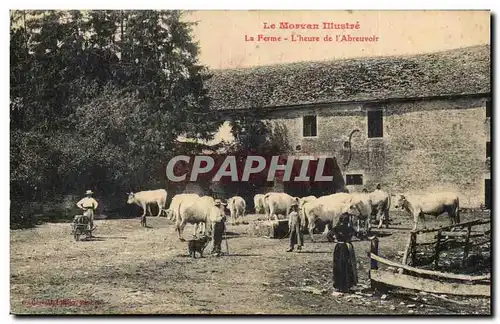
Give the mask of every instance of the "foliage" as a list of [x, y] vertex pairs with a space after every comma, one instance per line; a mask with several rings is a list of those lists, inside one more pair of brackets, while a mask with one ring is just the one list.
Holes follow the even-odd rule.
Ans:
[[[182, 12], [172, 11], [130, 10], [104, 11], [11, 11], [10, 69], [11, 155], [11, 205], [25, 206], [27, 202], [47, 202], [69, 194], [80, 194], [86, 189], [93, 189], [99, 198], [114, 197], [122, 204], [124, 192], [161, 184], [166, 161], [177, 149], [177, 137], [181, 134], [209, 139], [221, 123], [208, 117], [209, 104], [205, 82], [210, 76], [205, 68], [197, 63], [198, 46], [191, 38], [191, 24], [181, 20]], [[18, 209], [12, 208], [11, 223], [16, 223]]]
[[263, 113], [262, 108], [257, 108], [250, 111], [240, 112], [237, 116], [233, 117], [231, 124], [232, 129], [232, 133], [235, 139], [235, 143], [231, 149], [234, 152], [249, 154], [249, 153], [265, 155], [277, 155], [289, 152], [291, 148], [287, 138], [288, 136], [288, 131], [285, 125], [278, 123], [274, 123], [263, 120]]

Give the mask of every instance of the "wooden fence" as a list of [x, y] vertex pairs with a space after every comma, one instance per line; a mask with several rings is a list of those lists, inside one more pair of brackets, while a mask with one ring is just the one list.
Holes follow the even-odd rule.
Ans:
[[[439, 265], [439, 261], [441, 252], [446, 249], [444, 243], [452, 241], [463, 250], [462, 265], [464, 265], [469, 255], [469, 253], [472, 247], [482, 245], [491, 242], [491, 230], [483, 231], [473, 231], [473, 227], [475, 227], [486, 224], [491, 224], [491, 220], [476, 220], [437, 228], [415, 230], [410, 232], [403, 257], [402, 264], [408, 265], [416, 265], [417, 253], [417, 247], [428, 246], [434, 247], [433, 255], [429, 258], [429, 262], [434, 263], [434, 268], [437, 269]], [[417, 238], [419, 234], [433, 233], [436, 232], [435, 241], [427, 242], [418, 242]], [[471, 238], [484, 238], [478, 242], [471, 242]], [[458, 228], [462, 229], [466, 228], [466, 231], [451, 231]], [[459, 240], [463, 238], [463, 243]]]
[[[370, 269], [369, 276], [373, 288], [381, 287], [379, 285], [397, 287], [435, 293], [468, 296], [491, 296], [491, 275], [471, 276], [417, 268], [415, 267], [417, 255], [416, 250], [418, 245], [429, 245], [435, 248], [431, 259], [437, 269], [440, 256], [444, 249], [444, 242], [450, 239], [463, 238], [464, 242], [459, 242], [463, 251], [462, 265], [466, 261], [471, 247], [491, 242], [491, 230], [481, 231], [473, 231], [474, 227], [490, 223], [490, 220], [477, 220], [434, 229], [419, 230], [410, 232], [402, 263], [389, 260], [379, 255], [379, 240], [375, 237], [371, 242], [371, 249], [369, 254], [370, 262]], [[437, 232], [434, 242], [417, 243], [417, 234]], [[398, 271], [379, 270], [379, 263], [392, 267]], [[478, 242], [471, 242], [471, 237], [484, 238]], [[451, 231], [456, 228], [466, 228], [466, 231]]]

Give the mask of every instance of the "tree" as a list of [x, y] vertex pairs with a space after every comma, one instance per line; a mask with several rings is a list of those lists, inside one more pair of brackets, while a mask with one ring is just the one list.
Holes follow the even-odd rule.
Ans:
[[78, 192], [85, 188], [99, 188], [107, 195], [129, 189], [137, 189], [161, 185], [166, 161], [177, 149], [176, 139], [181, 134], [209, 139], [222, 122], [210, 118], [209, 101], [204, 84], [210, 76], [206, 68], [197, 63], [198, 46], [191, 38], [192, 23], [182, 21], [182, 11], [97, 11], [11, 11], [11, 130], [11, 185], [15, 183], [19, 199], [50, 200], [59, 195]]
[[232, 133], [235, 139], [235, 143], [232, 150], [237, 152], [267, 155], [278, 155], [290, 152], [291, 147], [288, 141], [288, 130], [285, 125], [279, 123], [266, 121], [263, 120], [264, 114], [261, 107], [252, 110], [241, 112], [232, 117], [231, 126]]

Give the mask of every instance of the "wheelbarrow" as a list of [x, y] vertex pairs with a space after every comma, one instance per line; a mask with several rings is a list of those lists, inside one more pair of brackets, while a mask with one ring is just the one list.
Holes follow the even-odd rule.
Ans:
[[74, 237], [75, 241], [79, 241], [81, 236], [84, 235], [86, 236], [86, 240], [92, 236], [92, 232], [96, 229], [96, 225], [92, 228], [90, 228], [90, 219], [88, 216], [82, 215], [76, 215], [73, 220], [72, 227], [72, 232], [71, 232]]

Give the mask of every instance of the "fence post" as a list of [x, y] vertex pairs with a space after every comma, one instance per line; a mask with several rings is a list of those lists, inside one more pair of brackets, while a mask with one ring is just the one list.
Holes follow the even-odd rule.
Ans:
[[374, 237], [370, 242], [370, 253], [369, 257], [370, 257], [370, 268], [368, 276], [370, 280], [370, 284], [372, 289], [376, 289], [378, 286], [375, 282], [371, 281], [371, 271], [374, 270], [378, 270], [378, 262], [375, 260], [371, 258], [371, 254], [373, 253], [373, 254], [378, 256], [378, 253], [379, 241], [377, 237]]
[[469, 248], [469, 244], [471, 232], [472, 225], [468, 225], [467, 229], [467, 233], [464, 245], [464, 254], [462, 262], [462, 266], [464, 266], [466, 262], [467, 256], [468, 258]]
[[[405, 265], [409, 264], [408, 263], [408, 258], [411, 252], [412, 233], [409, 234], [408, 239], [404, 253], [403, 258], [401, 263]], [[401, 274], [403, 274], [405, 269], [399, 268], [398, 272]]]
[[[378, 256], [378, 253], [379, 239], [376, 237], [371, 240], [370, 253], [374, 253], [373, 254]], [[370, 258], [370, 269], [373, 270], [378, 270], [378, 262], [375, 260]]]
[[417, 234], [414, 232], [412, 232], [411, 235], [411, 264], [413, 267], [416, 263], [416, 238]]
[[434, 268], [437, 269], [438, 267], [439, 258], [440, 250], [440, 245], [442, 234], [442, 230], [439, 230], [437, 234], [437, 239], [435, 247], [434, 264]]

